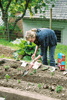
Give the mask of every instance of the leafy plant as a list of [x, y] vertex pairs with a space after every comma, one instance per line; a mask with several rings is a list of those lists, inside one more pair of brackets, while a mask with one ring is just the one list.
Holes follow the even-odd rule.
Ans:
[[[13, 55], [16, 60], [19, 56], [19, 55], [23, 55], [23, 60], [29, 60], [27, 61], [31, 60], [31, 55], [34, 53], [36, 44], [32, 43], [28, 43], [26, 40], [21, 38], [22, 39], [17, 39], [14, 41], [10, 43], [12, 43], [17, 46], [21, 48], [20, 49], [14, 52]], [[40, 52], [40, 49], [39, 49], [36, 56], [38, 56]]]
[[6, 71], [9, 67], [9, 65], [5, 66], [4, 67]]
[[39, 82], [38, 86], [40, 90], [41, 88], [41, 84]]
[[8, 81], [8, 80], [10, 77], [7, 73], [5, 76], [7, 81]]
[[30, 83], [27, 84], [30, 85]]
[[30, 75], [33, 75], [31, 72]]
[[52, 72], [51, 71], [51, 75], [54, 75], [56, 73]]
[[18, 80], [18, 83], [20, 83], [20, 80]]
[[17, 70], [21, 71], [21, 68], [17, 68]]
[[34, 69], [33, 73], [36, 73], [36, 69]]
[[63, 87], [59, 85], [59, 86], [56, 87], [56, 92], [58, 92], [58, 93], [63, 90]]

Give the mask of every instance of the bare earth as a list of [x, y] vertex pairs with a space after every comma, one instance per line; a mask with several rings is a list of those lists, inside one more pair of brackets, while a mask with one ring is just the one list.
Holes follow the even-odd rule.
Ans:
[[[12, 89], [23, 91], [29, 92], [28, 91], [31, 93], [31, 92], [34, 93], [34, 92], [39, 94], [42, 95], [53, 98], [55, 99], [48, 99], [51, 100], [59, 99], [62, 100], [67, 100], [67, 74], [65, 75], [63, 75], [63, 72], [65, 71], [60, 71], [58, 67], [57, 71], [56, 69], [54, 73], [56, 74], [52, 75], [50, 71], [51, 70], [48, 70], [42, 71], [43, 66], [41, 66], [38, 70], [37, 68], [36, 73], [34, 73], [34, 69], [33, 68], [29, 70], [27, 75], [25, 76], [23, 76], [23, 74], [24, 70], [28, 69], [29, 65], [28, 65], [25, 67], [23, 67], [21, 66], [22, 62], [14, 60], [3, 59], [4, 61], [4, 63], [0, 64], [0, 86], [5, 87], [14, 88]], [[56, 87], [59, 85], [63, 86], [63, 90], [59, 93], [56, 92]], [[46, 89], [45, 89], [42, 87], [46, 84], [48, 84], [49, 87], [50, 87], [54, 86], [54, 90], [52, 91], [48, 88]], [[10, 77], [10, 80], [9, 78], [7, 83], [6, 79], [5, 75], [6, 75], [7, 73]], [[6, 71], [4, 67], [4, 66], [8, 66], [9, 64], [9, 67]], [[40, 90], [38, 86], [39, 82], [41, 84], [41, 88]], [[4, 96], [4, 94], [0, 95], [0, 96]], [[20, 80], [20, 83], [17, 81]], [[32, 74], [32, 75], [30, 74], [31, 72]], [[18, 69], [20, 68], [21, 70]], [[42, 100], [44, 100], [43, 98]]]

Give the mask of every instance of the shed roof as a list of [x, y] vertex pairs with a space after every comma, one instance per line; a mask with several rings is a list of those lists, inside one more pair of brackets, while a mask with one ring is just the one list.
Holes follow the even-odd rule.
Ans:
[[[67, 0], [58, 0], [57, 2], [56, 0], [55, 7], [52, 8], [52, 19], [60, 19], [67, 20]], [[50, 17], [50, 5], [47, 11], [46, 9], [45, 16], [45, 18], [49, 19]], [[31, 18], [40, 18], [40, 15], [43, 15], [39, 13], [37, 14], [36, 14]], [[27, 10], [25, 17], [30, 17], [29, 11]]]

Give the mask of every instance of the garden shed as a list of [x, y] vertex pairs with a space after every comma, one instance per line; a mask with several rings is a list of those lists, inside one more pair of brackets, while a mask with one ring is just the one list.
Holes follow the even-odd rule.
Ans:
[[[67, 0], [58, 0], [55, 4], [55, 5], [52, 9], [52, 28], [55, 32], [57, 36], [57, 40], [58, 42], [63, 44], [66, 45], [67, 45]], [[26, 31], [32, 28], [50, 28], [50, 6], [47, 11], [46, 9], [45, 16], [45, 18], [41, 18], [40, 16], [41, 14], [40, 13], [36, 14], [31, 18], [30, 17], [29, 11], [27, 10], [25, 17], [23, 19], [23, 29], [24, 35]]]

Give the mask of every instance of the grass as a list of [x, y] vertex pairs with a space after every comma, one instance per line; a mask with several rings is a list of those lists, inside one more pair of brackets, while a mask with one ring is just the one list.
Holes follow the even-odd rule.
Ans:
[[[58, 53], [61, 52], [62, 53], [66, 56], [65, 61], [65, 66], [67, 69], [67, 45], [57, 44], [55, 52], [55, 59], [59, 60], [58, 59]], [[14, 49], [17, 49], [18, 51], [19, 47], [12, 44], [8, 41], [4, 39], [0, 39], [0, 44], [6, 46], [8, 46]], [[2, 58], [1, 56], [0, 58]]]
[[65, 66], [67, 70], [67, 45], [58, 44], [56, 47], [55, 54], [55, 59], [59, 60], [58, 59], [58, 53], [60, 52], [64, 54], [66, 56], [65, 61]]
[[18, 51], [19, 47], [12, 44], [8, 41], [4, 39], [0, 39], [0, 44], [6, 46], [8, 46], [14, 49], [17, 49]]

